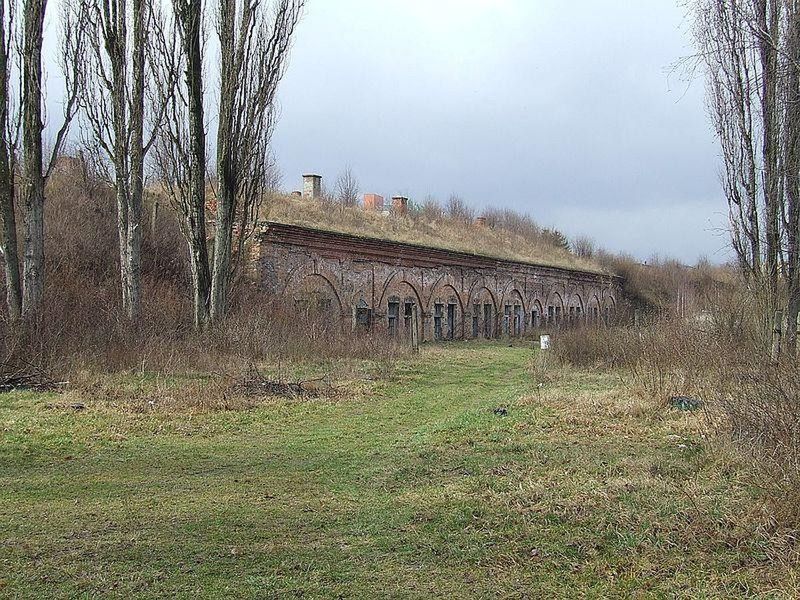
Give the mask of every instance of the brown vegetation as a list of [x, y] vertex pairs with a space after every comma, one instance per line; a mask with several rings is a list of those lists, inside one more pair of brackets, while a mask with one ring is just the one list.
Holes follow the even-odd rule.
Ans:
[[563, 332], [555, 337], [554, 352], [560, 361], [584, 368], [615, 368], [635, 392], [657, 412], [673, 407], [703, 408], [707, 417], [707, 425], [719, 443], [732, 443], [751, 463], [752, 484], [764, 491], [767, 520], [772, 527], [800, 527], [800, 511], [797, 507], [796, 492], [800, 485], [800, 378], [794, 365], [785, 358], [780, 362], [772, 362], [764, 337], [764, 329], [754, 297], [733, 288], [704, 313], [689, 318], [659, 317], [639, 327], [596, 328]]
[[568, 243], [562, 234], [541, 228], [530, 217], [511, 210], [492, 209], [485, 212], [486, 226], [473, 223], [473, 213], [460, 198], [453, 196], [444, 207], [430, 198], [420, 205], [412, 205], [407, 216], [392, 215], [387, 217], [379, 212], [325, 200], [303, 199], [277, 194], [267, 204], [263, 213], [264, 218], [284, 223], [326, 229], [339, 232], [388, 239], [400, 242], [412, 243], [550, 266], [603, 272], [603, 267], [597, 263], [577, 256], [570, 252]]
[[[242, 279], [231, 299], [231, 313], [223, 322], [200, 332], [192, 326], [191, 291], [186, 245], [179, 233], [177, 218], [168, 211], [160, 211], [144, 233], [142, 254], [143, 312], [139, 326], [132, 328], [120, 300], [114, 191], [77, 171], [55, 174], [48, 186], [48, 215], [46, 235], [48, 254], [44, 318], [34, 323], [14, 322], [0, 309], [0, 362], [16, 373], [27, 364], [31, 373], [48, 373], [52, 378], [73, 380], [78, 372], [112, 372], [132, 370], [174, 375], [202, 372], [239, 373], [250, 364], [264, 359], [302, 361], [309, 360], [334, 361], [340, 358], [381, 359], [404, 351], [384, 339], [353, 336], [308, 320], [300, 322], [272, 303]], [[153, 210], [153, 197], [144, 199], [147, 211]]]

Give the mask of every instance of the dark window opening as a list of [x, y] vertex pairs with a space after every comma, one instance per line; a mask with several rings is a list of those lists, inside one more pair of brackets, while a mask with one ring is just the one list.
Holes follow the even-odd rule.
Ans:
[[513, 329], [514, 333], [514, 336], [519, 337], [522, 333], [522, 322], [523, 318], [521, 306], [519, 305], [514, 305], [513, 309], [514, 313], [514, 325]]
[[369, 331], [371, 323], [371, 310], [368, 308], [358, 307], [356, 310], [356, 324], [358, 329], [364, 331]]
[[550, 326], [554, 325], [555, 321], [555, 307], [553, 306], [548, 306], [548, 310], [547, 323]]
[[406, 331], [409, 332], [411, 331], [413, 315], [413, 310], [414, 302], [405, 302], [404, 307], [404, 326]]
[[456, 304], [451, 303], [447, 305], [447, 335], [448, 339], [452, 340], [455, 338], [456, 322]]
[[436, 303], [434, 309], [434, 339], [438, 340], [442, 340], [442, 321], [443, 317], [444, 305]]
[[539, 321], [540, 318], [538, 310], [533, 310], [532, 313], [531, 324], [534, 329], [538, 328], [540, 324]]
[[397, 327], [399, 319], [399, 314], [400, 302], [388, 302], [388, 330], [390, 336], [396, 336], [397, 332]]
[[556, 326], [560, 326], [562, 321], [561, 307], [557, 306], [556, 305], [554, 314], [555, 318], [555, 322]]
[[359, 331], [369, 331], [371, 328], [372, 316], [372, 312], [365, 300], [361, 299], [356, 306], [355, 311], [355, 328]]
[[484, 304], [484, 337], [488, 339], [493, 337], [492, 324], [493, 315], [492, 314], [492, 304]]
[[510, 329], [511, 319], [511, 309], [512, 311], [511, 305], [506, 304], [504, 307], [503, 330], [503, 334], [507, 336], [511, 333]]

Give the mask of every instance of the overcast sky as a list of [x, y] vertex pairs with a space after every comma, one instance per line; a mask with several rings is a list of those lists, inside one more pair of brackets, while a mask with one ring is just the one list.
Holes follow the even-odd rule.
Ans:
[[430, 193], [443, 201], [454, 192], [475, 206], [508, 206], [529, 213], [542, 224], [557, 227], [571, 236], [587, 234], [612, 251], [628, 251], [644, 260], [655, 252], [693, 262], [702, 254], [718, 262], [728, 258], [724, 203], [718, 180], [718, 154], [704, 107], [702, 80], [689, 83], [672, 69], [676, 61], [691, 54], [686, 11], [674, 0], [571, 0], [309, 0], [306, 15], [297, 33], [292, 58], [280, 91], [281, 117], [273, 141], [286, 189], [298, 189], [302, 172], [320, 172], [330, 185], [346, 165], [352, 166], [364, 192], [407, 195], [418, 201]]

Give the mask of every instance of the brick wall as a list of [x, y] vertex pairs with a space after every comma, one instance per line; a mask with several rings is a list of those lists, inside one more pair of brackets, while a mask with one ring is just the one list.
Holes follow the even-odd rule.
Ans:
[[620, 279], [609, 275], [555, 268], [482, 256], [267, 222], [258, 238], [255, 271], [259, 286], [267, 293], [283, 297], [294, 306], [316, 303], [328, 318], [339, 320], [343, 327], [363, 328], [400, 335], [407, 334], [411, 321], [405, 317], [414, 305], [418, 307], [421, 326], [420, 339], [491, 337], [523, 335], [535, 330], [598, 322], [613, 315], [620, 300]]

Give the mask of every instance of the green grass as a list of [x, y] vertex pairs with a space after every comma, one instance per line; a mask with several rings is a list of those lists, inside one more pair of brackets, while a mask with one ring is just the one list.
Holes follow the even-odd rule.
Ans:
[[[735, 461], [714, 458], [704, 445], [697, 414], [655, 409], [630, 397], [612, 374], [564, 371], [540, 388], [530, 369], [533, 352], [522, 348], [467, 344], [426, 348], [419, 358], [402, 360], [389, 380], [372, 382], [351, 398], [273, 401], [244, 411], [127, 411], [101, 398], [87, 398], [84, 412], [65, 408], [57, 397], [26, 393], [0, 394], [0, 597], [131, 597], [385, 598], [668, 597], [792, 597], [799, 589], [796, 570], [775, 560], [772, 543], [745, 515], [757, 497], [743, 484]], [[495, 415], [496, 407], [507, 407], [508, 416]]]

